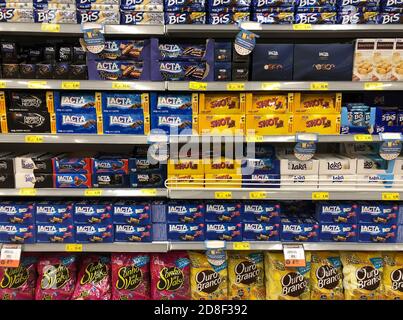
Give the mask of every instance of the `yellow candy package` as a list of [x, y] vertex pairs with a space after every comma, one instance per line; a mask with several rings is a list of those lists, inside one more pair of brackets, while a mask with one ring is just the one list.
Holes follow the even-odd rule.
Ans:
[[191, 263], [190, 271], [191, 281], [191, 296], [192, 300], [224, 300], [228, 299], [228, 285], [227, 262], [226, 252], [223, 250], [210, 250], [205, 253], [203, 252], [188, 252]]
[[343, 266], [343, 285], [346, 300], [377, 300], [382, 298], [383, 288], [382, 280], [383, 274], [383, 260], [381, 252], [341, 252], [341, 259]]
[[259, 252], [234, 252], [229, 253], [228, 265], [229, 287], [229, 299], [236, 300], [265, 300], [264, 266], [263, 253]]
[[342, 283], [343, 278], [341, 261], [339, 252], [322, 252], [318, 251], [311, 254], [311, 300], [344, 300], [343, 286]]
[[384, 283], [384, 299], [393, 300], [403, 300], [403, 253], [399, 252], [394, 253], [385, 253], [384, 256], [383, 285]]
[[309, 252], [305, 252], [306, 266], [295, 268], [285, 267], [284, 254], [282, 253], [266, 252], [265, 257], [266, 292], [267, 300], [310, 300], [310, 279], [311, 255]]

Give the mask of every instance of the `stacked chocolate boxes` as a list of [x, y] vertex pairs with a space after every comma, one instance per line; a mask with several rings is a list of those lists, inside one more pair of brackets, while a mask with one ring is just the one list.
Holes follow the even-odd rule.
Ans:
[[231, 24], [235, 24], [251, 20], [250, 19], [251, 0], [239, 0], [235, 1], [227, 0], [207, 0], [208, 20], [208, 24], [215, 25], [220, 25], [224, 24], [226, 25]]
[[294, 22], [295, 0], [252, 0], [252, 20], [264, 24], [290, 24]]
[[73, 0], [33, 0], [33, 6], [34, 10], [33, 14], [34, 18], [34, 22], [39, 23], [57, 23], [70, 24], [77, 23], [76, 1], [78, 8], [82, 2]]
[[94, 1], [88, 0], [76, 0], [77, 14], [77, 23], [81, 24], [84, 23], [90, 23], [115, 24], [119, 24], [119, 0], [98, 0]]
[[248, 55], [243, 56], [238, 54], [235, 50], [233, 44], [230, 42], [215, 42], [214, 51], [214, 81], [247, 81], [249, 78], [250, 60], [250, 56]]
[[298, 0], [294, 2], [296, 3], [295, 23], [310, 24], [334, 24], [338, 22], [337, 10], [336, 6], [337, 0], [326, 0], [328, 1], [320, 0]]
[[206, 0], [164, 0], [165, 20], [165, 24], [169, 25], [176, 24], [206, 24], [207, 20], [206, 4]]

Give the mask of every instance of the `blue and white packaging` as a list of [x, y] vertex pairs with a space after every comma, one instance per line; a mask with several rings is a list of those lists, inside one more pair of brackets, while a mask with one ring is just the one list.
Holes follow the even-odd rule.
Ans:
[[243, 207], [241, 203], [237, 202], [206, 202], [205, 219], [206, 222], [224, 222], [226, 223], [230, 222], [234, 223], [238, 223], [242, 221]]
[[395, 243], [397, 238], [397, 225], [387, 224], [389, 225], [383, 224], [360, 223], [359, 226], [359, 236], [358, 241], [368, 243]]
[[381, 0], [337, 0], [337, 4], [341, 7], [346, 6], [367, 7], [379, 7]]
[[205, 11], [206, 7], [206, 0], [164, 0], [164, 8], [166, 12], [183, 12], [187, 11], [192, 12], [198, 12]]
[[0, 226], [0, 243], [28, 244], [32, 244], [36, 242], [36, 233], [35, 226], [31, 224], [32, 225], [21, 225], [2, 223]]
[[60, 202], [47, 201], [43, 202], [36, 203], [35, 207], [36, 223], [41, 223], [48, 224], [52, 223], [57, 224], [73, 224], [73, 203], [69, 202]]
[[76, 240], [77, 243], [112, 243], [114, 240], [114, 229], [112, 224], [81, 224], [75, 226], [75, 230]]
[[252, 7], [252, 11], [257, 12], [264, 12], [268, 9], [271, 8], [284, 7], [288, 7], [293, 6], [296, 4], [297, 0], [252, 0], [251, 7]]
[[150, 224], [138, 226], [135, 226], [131, 224], [115, 224], [115, 242], [152, 242], [152, 225]]
[[252, 0], [239, 0], [235, 1], [231, 0], [207, 0], [207, 8], [209, 12], [217, 12], [217, 13], [225, 11], [228, 12], [246, 12], [250, 11], [251, 1]]
[[205, 241], [205, 224], [170, 224], [165, 225], [167, 226], [167, 239], [170, 241]]
[[244, 175], [259, 174], [280, 174], [280, 162], [278, 159], [272, 158], [266, 158], [258, 159], [246, 158], [241, 161], [242, 174]]
[[166, 214], [167, 208], [167, 204], [163, 201], [154, 201], [153, 203], [152, 201], [151, 207], [152, 223], [164, 223], [167, 221]]
[[141, 114], [121, 113], [103, 113], [103, 134], [123, 134], [140, 135], [144, 135], [148, 133], [149, 123], [149, 116]]
[[360, 103], [351, 103], [342, 107], [341, 114], [341, 134], [360, 133], [367, 133], [373, 132], [375, 124], [376, 116], [376, 107], [370, 107]]
[[358, 228], [356, 224], [342, 224], [324, 223], [320, 223], [320, 231], [319, 240], [322, 242], [357, 242], [358, 238]]
[[102, 92], [102, 111], [104, 114], [111, 113], [134, 113], [138, 114], [149, 113], [149, 98], [148, 94], [128, 93]]
[[144, 204], [131, 201], [120, 201], [113, 204], [112, 212], [114, 224], [119, 224], [142, 225], [147, 225], [151, 224], [151, 209], [149, 204]]
[[176, 94], [156, 93], [152, 93], [150, 97], [151, 114], [164, 114], [168, 115], [175, 114], [185, 114], [190, 115], [194, 113], [198, 113], [197, 105], [198, 103], [198, 94]]
[[28, 203], [7, 201], [5, 202], [0, 202], [0, 223], [23, 224], [31, 224], [35, 223], [35, 207], [34, 203], [26, 202]]
[[319, 241], [319, 225], [313, 221], [309, 221], [304, 222], [303, 220], [299, 219], [295, 219], [281, 218], [281, 229], [280, 233], [281, 241], [286, 242], [315, 242]]
[[151, 133], [161, 132], [169, 135], [170, 134], [174, 135], [184, 133], [185, 130], [190, 133], [192, 132], [192, 129], [197, 129], [193, 127], [193, 123], [195, 119], [192, 114], [185, 115], [181, 114], [157, 114], [153, 113], [151, 117]]
[[357, 224], [358, 220], [359, 210], [358, 205], [351, 203], [317, 203], [316, 206], [316, 218], [319, 222], [323, 223], [344, 224]]
[[242, 223], [206, 223], [206, 230], [205, 234], [206, 240], [211, 240], [232, 241], [242, 241]]
[[244, 207], [243, 205], [242, 220], [244, 222], [267, 223], [273, 224], [280, 223], [280, 212], [281, 214], [280, 204], [276, 204], [268, 202], [245, 202]]
[[170, 223], [204, 223], [205, 219], [204, 220], [205, 212], [205, 205], [201, 203], [196, 203], [176, 201], [172, 201], [167, 204], [166, 209], [166, 221]]
[[74, 226], [70, 224], [38, 224], [36, 227], [36, 243], [75, 243]]
[[97, 134], [98, 130], [97, 126], [98, 120], [96, 113], [56, 113], [56, 129], [57, 133], [62, 133], [85, 134]]
[[244, 222], [243, 225], [242, 236], [244, 241], [280, 241], [280, 224], [258, 223], [254, 223]]
[[168, 241], [168, 237], [167, 232], [168, 227], [166, 223], [153, 223], [152, 226], [152, 237], [153, 241]]
[[242, 183], [242, 187], [245, 188], [280, 188], [280, 174], [267, 174], [259, 173], [261, 174], [243, 175], [242, 178], [243, 182]]
[[101, 223], [105, 224], [109, 224], [113, 223], [112, 210], [112, 204], [107, 202], [92, 202], [85, 201], [81, 202], [75, 203], [73, 210], [74, 223], [79, 224], [97, 224]]
[[397, 224], [398, 220], [399, 206], [396, 204], [387, 204], [385, 203], [383, 204], [376, 205], [372, 204], [361, 204], [359, 207], [359, 223], [385, 224]]
[[87, 93], [65, 92], [60, 92], [56, 91], [54, 94], [55, 111], [64, 113], [69, 112], [76, 113], [80, 112], [89, 113], [96, 113], [96, 104], [95, 93]]

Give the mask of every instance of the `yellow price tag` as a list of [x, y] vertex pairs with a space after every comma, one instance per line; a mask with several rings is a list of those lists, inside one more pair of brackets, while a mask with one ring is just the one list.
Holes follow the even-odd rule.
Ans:
[[100, 189], [88, 189], [84, 190], [84, 196], [102, 196], [102, 190]]
[[47, 81], [28, 81], [28, 88], [33, 89], [46, 89], [47, 83]]
[[396, 192], [383, 192], [382, 195], [382, 200], [385, 201], [400, 201], [400, 194]]
[[281, 85], [279, 84], [281, 83], [274, 83], [276, 82], [271, 83], [269, 82], [265, 82], [267, 83], [262, 83], [261, 88], [263, 90], [280, 90]]
[[130, 83], [120, 82], [113, 82], [112, 85], [112, 89], [121, 90], [130, 90], [131, 88], [131, 87]]
[[41, 26], [41, 31], [48, 32], [60, 32], [60, 25], [58, 24], [42, 23]]
[[245, 84], [243, 83], [231, 83], [227, 84], [227, 90], [232, 91], [240, 91], [245, 90]]
[[76, 90], [80, 89], [80, 82], [76, 81], [71, 82], [63, 81], [61, 87], [62, 89], [69, 90]]
[[264, 137], [262, 136], [257, 135], [253, 135], [251, 136], [246, 136], [246, 141], [249, 142], [262, 142], [264, 141]]
[[141, 189], [140, 192], [141, 195], [146, 196], [156, 196], [157, 194], [157, 189]]
[[83, 250], [83, 245], [81, 244], [66, 244], [65, 249], [66, 252], [82, 252]]
[[43, 143], [44, 141], [44, 140], [43, 136], [37, 135], [28, 135], [26, 136], [25, 137], [25, 142], [28, 143]]
[[267, 197], [267, 193], [265, 192], [250, 192], [249, 194], [249, 198], [252, 199], [266, 199]]
[[361, 142], [372, 142], [373, 140], [373, 139], [372, 135], [366, 134], [356, 134], [358, 135], [354, 135], [354, 141]]
[[215, 192], [215, 199], [231, 199], [232, 197], [232, 192]]
[[312, 200], [329, 200], [329, 193], [327, 192], [312, 192]]
[[6, 82], [4, 81], [0, 81], [0, 88], [2, 89], [6, 88]]
[[33, 188], [23, 188], [19, 190], [19, 195], [22, 196], [36, 196], [37, 194], [37, 190]]
[[203, 82], [189, 82], [189, 89], [194, 90], [201, 90], [203, 91], [207, 90], [207, 83]]
[[312, 25], [310, 24], [293, 24], [293, 30], [312, 30]]
[[248, 242], [234, 242], [233, 245], [233, 250], [250, 250], [250, 243]]
[[384, 86], [384, 84], [380, 82], [367, 82], [365, 83], [364, 84], [364, 90], [383, 90]]
[[326, 82], [312, 82], [310, 85], [310, 90], [319, 90], [323, 91], [324, 90], [328, 90], [329, 88], [329, 84]]

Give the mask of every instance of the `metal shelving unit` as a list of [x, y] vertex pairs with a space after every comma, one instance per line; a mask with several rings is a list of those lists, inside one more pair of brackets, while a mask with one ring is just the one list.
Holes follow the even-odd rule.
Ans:
[[[75, 252], [167, 252], [169, 243], [167, 242], [155, 242], [151, 243], [111, 243], [89, 244], [82, 244], [82, 250], [78, 250]], [[70, 251], [68, 248], [69, 244], [56, 244], [39, 243], [35, 244], [27, 244], [23, 245], [22, 250], [25, 252], [61, 252]]]

